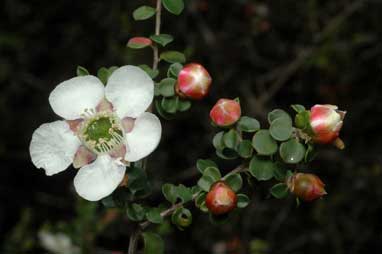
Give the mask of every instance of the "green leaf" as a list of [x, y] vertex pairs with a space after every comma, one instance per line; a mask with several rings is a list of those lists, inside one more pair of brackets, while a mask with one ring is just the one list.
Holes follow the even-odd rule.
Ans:
[[139, 65], [140, 68], [144, 71], [153, 79], [157, 77], [159, 73], [159, 71], [158, 70], [154, 70], [150, 67], [147, 65]]
[[213, 161], [208, 159], [198, 159], [196, 165], [197, 169], [203, 174], [205, 170], [206, 169], [210, 167], [213, 167], [218, 168], [217, 164]]
[[192, 214], [190, 210], [186, 208], [182, 207], [181, 207], [177, 209], [176, 209], [172, 215], [171, 218], [172, 223], [178, 226], [178, 227], [181, 231], [182, 229], [191, 225], [192, 221]]
[[229, 148], [225, 148], [222, 150], [216, 150], [216, 152], [217, 156], [223, 159], [228, 160], [236, 159], [238, 156], [237, 152], [234, 150]]
[[209, 191], [212, 184], [216, 182], [215, 181], [211, 176], [207, 176], [204, 175], [198, 180], [197, 184], [202, 190], [207, 192]]
[[233, 129], [230, 130], [224, 134], [223, 139], [223, 141], [226, 147], [232, 149], [236, 149], [236, 148], [239, 144], [241, 140], [241, 138], [237, 131]]
[[113, 194], [110, 195], [106, 197], [101, 200], [102, 205], [107, 208], [113, 208], [117, 207], [117, 206], [113, 198]]
[[179, 198], [180, 198], [183, 203], [187, 202], [192, 200], [192, 190], [181, 184], [177, 187], [176, 188], [176, 193], [178, 197]]
[[151, 189], [147, 176], [144, 170], [140, 168], [136, 167], [128, 167], [126, 171], [128, 178], [127, 187], [133, 195], [138, 196], [144, 195], [150, 193]]
[[152, 40], [157, 43], [164, 47], [173, 41], [173, 39], [174, 39], [172, 35], [166, 34], [162, 34], [158, 35], [154, 35], [150, 36], [151, 40]]
[[159, 91], [162, 96], [166, 97], [170, 97], [175, 95], [175, 86], [176, 80], [172, 78], [166, 78], [162, 80], [161, 81], [158, 85], [159, 87]]
[[292, 124], [292, 120], [289, 114], [283, 110], [279, 109], [276, 109], [272, 111], [268, 114], [268, 120], [269, 124], [272, 124], [273, 121], [279, 118], [284, 118], [289, 119], [289, 120]]
[[181, 71], [183, 67], [183, 65], [179, 63], [175, 63], [171, 64], [168, 70], [167, 75], [169, 77], [177, 78], [179, 74], [180, 70]]
[[183, 63], [187, 60], [186, 59], [183, 53], [176, 51], [166, 51], [160, 54], [160, 59], [162, 59], [169, 63]]
[[150, 18], [155, 15], [156, 11], [156, 9], [152, 7], [148, 6], [142, 6], [138, 8], [133, 12], [133, 16], [134, 20], [145, 20]]
[[257, 153], [261, 155], [271, 155], [277, 152], [277, 142], [273, 139], [268, 130], [259, 130], [254, 136], [252, 142], [252, 144]]
[[290, 138], [292, 134], [293, 130], [292, 123], [288, 118], [284, 117], [280, 117], [272, 121], [269, 131], [272, 137], [276, 140], [280, 141], [284, 141]]
[[178, 107], [177, 110], [181, 112], [182, 112], [186, 111], [190, 109], [192, 104], [190, 101], [184, 100], [179, 99], [178, 103]]
[[291, 105], [291, 107], [298, 113], [305, 111], [305, 107], [303, 105], [297, 104]]
[[195, 199], [195, 206], [199, 208], [200, 210], [204, 212], [208, 212], [208, 208], [206, 206], [205, 201], [207, 193], [203, 192], [201, 192]]
[[101, 81], [105, 86], [107, 82], [109, 77], [112, 74], [110, 74], [108, 69], [104, 67], [102, 67], [98, 70], [97, 75], [97, 76]]
[[161, 209], [159, 208], [152, 208], [146, 212], [146, 216], [147, 220], [155, 224], [159, 224], [164, 222], [163, 217], [161, 215]]
[[226, 177], [224, 181], [231, 187], [234, 192], [235, 192], [239, 191], [242, 187], [243, 182], [242, 178], [240, 174], [236, 173], [237, 174], [231, 174]]
[[184, 8], [184, 4], [183, 0], [162, 0], [163, 6], [171, 13], [176, 15], [180, 15]]
[[243, 194], [238, 194], [237, 197], [237, 207], [239, 208], [243, 208], [247, 207], [250, 201], [247, 195]]
[[165, 119], [170, 120], [174, 118], [173, 114], [170, 114], [165, 111], [162, 107], [161, 104], [161, 100], [156, 99], [155, 102], [155, 107], [159, 115]]
[[286, 184], [284, 183], [278, 183], [272, 187], [270, 191], [272, 195], [276, 198], [280, 199], [285, 198], [288, 194], [288, 188]]
[[172, 114], [176, 113], [178, 105], [179, 97], [175, 96], [176, 97], [163, 97], [161, 102], [161, 106], [164, 110], [166, 112]]
[[282, 165], [278, 164], [278, 168], [277, 166], [274, 171], [274, 176], [276, 180], [280, 181], [284, 181], [286, 178], [286, 173], [287, 173], [285, 169]]
[[311, 132], [310, 119], [310, 111], [303, 111], [296, 114], [295, 119], [295, 123], [296, 127], [302, 129], [302, 130]]
[[128, 204], [127, 209], [127, 216], [130, 220], [135, 221], [141, 221], [144, 219], [145, 215], [145, 210], [141, 205], [134, 203], [132, 204]]
[[176, 187], [172, 184], [167, 184], [169, 183], [162, 185], [162, 192], [164, 196], [169, 202], [173, 204], [175, 203], [177, 199], [177, 195], [176, 191], [177, 191]]
[[314, 159], [316, 155], [314, 147], [312, 144], [308, 144], [308, 148], [307, 149], [304, 157], [304, 161], [307, 163], [313, 161], [313, 159]]
[[213, 146], [218, 150], [223, 150], [225, 147], [223, 139], [224, 133], [224, 131], [222, 131], [218, 133], [214, 136], [213, 141]]
[[77, 66], [76, 72], [77, 76], [83, 76], [90, 75], [87, 69], [81, 66]]
[[299, 142], [295, 139], [292, 139], [288, 141], [281, 144], [280, 149], [280, 155], [281, 157], [285, 163], [294, 164], [301, 162], [304, 158], [306, 150], [305, 149], [304, 145]]
[[276, 170], [277, 166], [275, 163], [269, 160], [255, 156], [251, 159], [249, 167], [249, 171], [257, 180], [261, 181], [270, 180], [274, 175], [274, 171]]
[[205, 169], [203, 173], [203, 176], [207, 176], [211, 177], [214, 181], [215, 182], [221, 179], [221, 174], [218, 168], [214, 167], [209, 167]]
[[239, 145], [237, 149], [238, 154], [243, 158], [250, 158], [252, 156], [253, 152], [252, 142], [248, 140], [243, 140]]
[[260, 129], [260, 125], [259, 121], [253, 118], [247, 117], [248, 116], [244, 116], [240, 118], [237, 124], [238, 129], [244, 132], [254, 132], [259, 130]]
[[142, 233], [142, 234], [144, 241], [144, 254], [164, 254], [165, 248], [164, 242], [161, 237], [158, 234], [147, 232]]

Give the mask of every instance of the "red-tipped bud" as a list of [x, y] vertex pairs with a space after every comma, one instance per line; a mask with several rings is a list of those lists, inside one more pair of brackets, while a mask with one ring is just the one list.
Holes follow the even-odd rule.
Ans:
[[338, 107], [333, 105], [316, 105], [311, 108], [310, 123], [314, 134], [313, 139], [316, 143], [326, 144], [331, 143], [337, 139], [343, 124], [343, 120], [345, 116], [346, 112], [338, 110]]
[[182, 69], [179, 73], [176, 87], [176, 91], [179, 96], [187, 98], [194, 99], [198, 100], [204, 98], [208, 93], [212, 80], [211, 76], [208, 72], [202, 65], [194, 63], [190, 63], [182, 68]]
[[320, 180], [320, 178], [313, 174], [300, 173], [296, 173], [288, 179], [287, 183], [288, 187], [292, 193], [293, 193], [298, 197], [305, 201], [311, 201], [321, 197], [327, 194], [327, 193], [324, 188], [325, 184]]
[[218, 101], [211, 110], [210, 113], [210, 117], [213, 122], [218, 126], [222, 127], [231, 125], [238, 121], [241, 115], [241, 109], [240, 104], [236, 100], [226, 99], [219, 99]]
[[225, 214], [233, 210], [237, 205], [237, 196], [233, 190], [226, 183], [222, 181], [218, 181], [212, 185], [206, 197], [206, 205], [209, 211], [214, 215], [220, 215]]

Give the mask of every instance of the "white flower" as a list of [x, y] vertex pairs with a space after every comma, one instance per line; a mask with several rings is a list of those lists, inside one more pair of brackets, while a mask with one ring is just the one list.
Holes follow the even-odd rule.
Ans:
[[80, 168], [74, 179], [74, 186], [79, 195], [90, 201], [97, 201], [111, 194], [118, 186], [123, 179], [125, 172], [125, 163], [137, 161], [149, 155], [158, 145], [161, 137], [161, 125], [159, 120], [155, 115], [145, 111], [152, 102], [154, 95], [154, 84], [151, 78], [140, 68], [133, 66], [123, 66], [113, 72], [108, 81], [106, 88], [98, 78], [91, 75], [76, 77], [61, 83], [52, 91], [49, 97], [50, 104], [54, 112], [66, 120], [57, 121], [41, 125], [33, 134], [30, 146], [30, 152], [32, 161], [37, 168], [43, 168], [49, 176], [65, 170], [71, 163], [75, 168]]
[[73, 244], [70, 238], [66, 235], [62, 233], [58, 233], [54, 234], [48, 231], [40, 231], [38, 235], [41, 245], [47, 250], [55, 254], [79, 254], [81, 249], [77, 246], [73, 245]]

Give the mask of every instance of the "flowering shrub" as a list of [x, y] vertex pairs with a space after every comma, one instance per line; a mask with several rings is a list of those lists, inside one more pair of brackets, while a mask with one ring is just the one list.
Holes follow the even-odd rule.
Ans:
[[[294, 118], [286, 110], [276, 109], [268, 113], [268, 124], [262, 124], [252, 116], [244, 116], [238, 99], [220, 99], [211, 109], [210, 118], [217, 132], [211, 141], [217, 156], [223, 159], [240, 161], [239, 165], [226, 174], [222, 174], [216, 162], [208, 158], [198, 160], [195, 164], [201, 176], [194, 186], [167, 183], [162, 186], [162, 193], [167, 202], [159, 205], [148, 205], [145, 201], [150, 195], [152, 190], [146, 171], [146, 157], [155, 150], [160, 141], [162, 126], [154, 112], [164, 119], [174, 119], [177, 115], [190, 109], [192, 100], [202, 100], [215, 85], [207, 69], [200, 64], [188, 63], [183, 53], [165, 49], [174, 39], [170, 34], [161, 34], [160, 27], [162, 6], [172, 14], [179, 15], [185, 7], [182, 0], [157, 0], [157, 7], [141, 6], [133, 12], [134, 20], [146, 20], [155, 16], [156, 28], [154, 34], [148, 37], [132, 37], [126, 45], [135, 50], [149, 48], [153, 49], [153, 65], [129, 66], [101, 68], [95, 77], [82, 67], [77, 67], [77, 77], [60, 83], [50, 94], [49, 101], [54, 112], [65, 120], [41, 125], [33, 134], [30, 149], [32, 161], [36, 167], [44, 169], [48, 176], [64, 171], [70, 164], [79, 169], [74, 179], [74, 187], [79, 195], [89, 201], [101, 201], [106, 208], [113, 207], [126, 212], [126, 217], [139, 228], [131, 235], [128, 254], [136, 253], [139, 236], [143, 236], [146, 253], [164, 253], [164, 243], [159, 235], [145, 231], [151, 224], [162, 224], [167, 217], [171, 216], [171, 222], [182, 231], [192, 223], [192, 212], [185, 206], [192, 201], [201, 212], [209, 214], [212, 223], [222, 223], [228, 220], [232, 211], [245, 208], [252, 201], [242, 190], [245, 178], [257, 180], [259, 184], [264, 181], [272, 181], [272, 186], [269, 191], [273, 197], [280, 199], [292, 194], [299, 200], [312, 201], [325, 195], [324, 184], [316, 175], [299, 172], [300, 164], [308, 165], [314, 158], [317, 144], [334, 144], [339, 148], [345, 147], [339, 136], [345, 114], [332, 105], [316, 105], [309, 110], [298, 104], [291, 106], [295, 113]], [[167, 71], [160, 74], [158, 66], [162, 62]]]

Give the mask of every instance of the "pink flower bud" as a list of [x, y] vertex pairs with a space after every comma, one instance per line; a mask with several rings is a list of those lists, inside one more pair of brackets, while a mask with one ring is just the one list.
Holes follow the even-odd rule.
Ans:
[[338, 138], [341, 129], [343, 124], [343, 120], [346, 113], [345, 111], [340, 111], [337, 106], [331, 105], [316, 105], [311, 108], [310, 122], [314, 135], [313, 140], [318, 143], [324, 144], [331, 143]]
[[237, 204], [237, 196], [233, 190], [226, 183], [222, 181], [219, 181], [212, 185], [212, 186], [206, 197], [206, 205], [208, 209], [212, 214], [216, 215], [220, 215], [225, 214], [231, 211], [236, 208]]
[[179, 73], [176, 88], [176, 92], [182, 97], [193, 99], [201, 99], [205, 97], [208, 93], [209, 89], [212, 79], [210, 75], [206, 69], [202, 65], [194, 63], [190, 63], [182, 68], [182, 69]]
[[320, 178], [313, 174], [300, 173], [296, 173], [287, 180], [288, 189], [298, 197], [305, 201], [311, 201], [321, 197], [327, 194], [327, 193], [324, 188], [325, 184], [320, 180]]
[[218, 101], [211, 110], [210, 113], [210, 117], [213, 122], [217, 125], [222, 127], [231, 125], [238, 121], [241, 115], [241, 109], [240, 104], [236, 100], [226, 99], [219, 99]]

